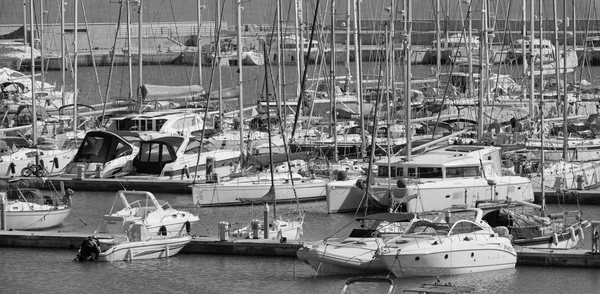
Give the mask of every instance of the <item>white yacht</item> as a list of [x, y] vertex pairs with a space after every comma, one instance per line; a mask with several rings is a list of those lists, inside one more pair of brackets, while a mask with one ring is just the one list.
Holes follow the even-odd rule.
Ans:
[[482, 218], [482, 210], [477, 208], [463, 209], [462, 210], [452, 209], [440, 212], [437, 218], [432, 221], [428, 220], [420, 220], [413, 222], [410, 228], [402, 235], [389, 241], [380, 250], [379, 257], [388, 270], [398, 277], [444, 276], [514, 268], [517, 260], [517, 255], [508, 237], [494, 231]]
[[141, 134], [143, 139], [150, 139], [167, 135], [190, 136], [192, 132], [202, 130], [203, 126], [203, 121], [200, 115], [197, 111], [187, 110], [170, 110], [166, 111], [157, 111], [138, 114], [131, 114], [111, 119], [106, 131], [117, 132], [137, 132]]
[[[390, 160], [391, 174], [388, 174], [388, 163], [387, 159], [376, 162], [378, 173], [371, 188], [372, 194], [367, 196], [370, 201], [382, 208], [399, 205], [401, 211], [416, 212], [442, 209], [456, 205], [474, 206], [477, 200], [504, 200], [509, 199], [521, 201], [534, 201], [532, 184], [528, 178], [502, 175], [500, 147], [488, 146], [460, 145], [451, 145], [431, 150], [423, 154], [412, 157], [409, 162], [397, 157]], [[364, 181], [347, 180], [327, 183], [327, 203], [329, 212], [356, 211], [364, 196]]]

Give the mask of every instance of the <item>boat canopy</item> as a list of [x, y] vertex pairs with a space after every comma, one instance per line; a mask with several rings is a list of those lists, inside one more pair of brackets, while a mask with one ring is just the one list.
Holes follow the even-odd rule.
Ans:
[[200, 85], [172, 86], [155, 85], [147, 84], [143, 84], [142, 87], [142, 97], [146, 102], [151, 101], [167, 100], [184, 99], [192, 99], [199, 96], [204, 94], [204, 88]]

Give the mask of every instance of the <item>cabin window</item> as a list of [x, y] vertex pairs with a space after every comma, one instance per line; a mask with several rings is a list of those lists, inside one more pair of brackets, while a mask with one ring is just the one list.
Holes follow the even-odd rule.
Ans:
[[[388, 166], [379, 166], [378, 169], [378, 176], [383, 177], [388, 177]], [[390, 173], [389, 177], [396, 177], [400, 175], [402, 173], [398, 174], [398, 170], [402, 170], [403, 169], [392, 166], [390, 170], [391, 170], [391, 175]]]
[[442, 178], [442, 168], [438, 167], [420, 167], [418, 171], [419, 178]]
[[480, 227], [470, 222], [459, 222], [455, 224], [450, 233], [450, 235], [461, 234], [471, 233], [482, 230]]
[[408, 168], [408, 177], [409, 177], [413, 178], [417, 176], [416, 172], [416, 168]]
[[454, 168], [446, 168], [446, 178], [468, 177], [472, 177], [479, 176], [481, 175], [479, 167], [458, 167]]
[[166, 146], [162, 146], [161, 151], [161, 161], [170, 161], [174, 160], [171, 156], [171, 155], [167, 147]]
[[160, 131], [163, 126], [166, 122], [168, 120], [164, 119], [159, 119], [155, 120], [155, 126], [154, 130], [159, 131]]
[[136, 130], [137, 128], [137, 121], [134, 121], [130, 119], [124, 119], [122, 120], [118, 120], [117, 123], [117, 130], [120, 131], [125, 131]]
[[139, 157], [141, 162], [145, 162], [149, 161], [150, 152], [149, 152], [151, 147], [150, 144], [141, 144], [139, 152]]

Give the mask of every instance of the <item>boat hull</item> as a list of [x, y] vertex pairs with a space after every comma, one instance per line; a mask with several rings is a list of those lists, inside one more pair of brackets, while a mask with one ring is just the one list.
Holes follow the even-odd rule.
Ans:
[[[496, 244], [490, 243], [485, 244], [476, 242], [467, 246], [453, 244], [453, 248], [443, 248], [446, 250], [440, 250], [427, 245], [418, 250], [410, 250], [402, 249], [384, 254], [382, 258], [385, 265], [397, 277], [443, 276], [472, 273], [514, 268], [516, 263], [516, 254], [507, 238], [504, 245], [502, 241]], [[444, 240], [448, 243], [456, 243], [456, 241]]]
[[97, 260], [105, 262], [122, 261], [128, 261], [140, 259], [146, 259], [165, 258], [170, 257], [176, 254], [186, 245], [191, 241], [191, 236], [174, 238], [150, 240], [146, 241], [130, 242], [126, 242], [118, 244], [99, 254]]
[[[351, 180], [330, 182], [326, 184], [326, 197], [328, 213], [355, 212], [360, 206], [365, 206], [365, 202], [363, 199], [365, 195], [365, 190], [358, 187], [356, 185], [357, 180]], [[372, 193], [368, 198], [368, 207], [375, 208], [387, 208], [391, 205], [389, 194], [387, 189], [387, 185], [381, 186], [376, 185], [371, 189]], [[392, 189], [393, 194], [396, 189]]]
[[[197, 184], [192, 186], [192, 193], [193, 203], [205, 206], [244, 205], [239, 199], [241, 197], [250, 198], [261, 197], [268, 193], [271, 187], [270, 181], [263, 181], [259, 183], [243, 183], [235, 184], [235, 182], [230, 182], [226, 184], [221, 183], [209, 184]], [[323, 199], [325, 196], [325, 181], [321, 180], [309, 181], [304, 182], [295, 181], [294, 185], [287, 183], [275, 184], [275, 189], [277, 192], [277, 201], [282, 202], [295, 200], [297, 196], [298, 201], [305, 201]]]
[[6, 213], [7, 229], [20, 230], [40, 230], [55, 227], [61, 224], [69, 215], [71, 210], [67, 206], [67, 208], [52, 209], [48, 210], [28, 211], [7, 211]]
[[[375, 241], [366, 240], [363, 242], [354, 242], [345, 244], [338, 242], [328, 242], [300, 248], [297, 253], [297, 257], [301, 260], [306, 262], [316, 271], [318, 275], [326, 276], [339, 275], [367, 275], [381, 273], [385, 273], [387, 269], [381, 260], [375, 254], [380, 245]], [[379, 243], [383, 243], [382, 239]]]

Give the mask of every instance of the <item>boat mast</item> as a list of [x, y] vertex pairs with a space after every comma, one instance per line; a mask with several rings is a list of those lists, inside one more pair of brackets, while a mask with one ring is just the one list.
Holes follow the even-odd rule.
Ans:
[[[544, 147], [545, 143], [544, 136], [545, 135], [544, 128], [544, 96], [543, 94], [544, 90], [544, 76], [542, 62], [543, 46], [542, 48], [541, 43], [543, 36], [543, 16], [542, 1], [544, 0], [539, 0], [539, 17], [540, 43], [539, 54], [540, 60], [539, 64], [540, 80], [540, 113], [541, 117], [540, 119], [541, 123], [540, 138], [541, 147], [540, 154], [541, 152], [540, 163], [541, 183], [542, 205], [542, 215], [545, 216], [546, 209], [544, 177], [544, 170], [545, 156]], [[532, 76], [534, 74], [533, 70], [535, 62], [532, 61]], [[533, 41], [530, 45], [533, 49]]]
[[346, 84], [345, 91], [346, 95], [347, 95], [350, 88], [349, 86], [352, 76], [350, 69], [350, 35], [351, 37], [350, 30], [350, 13], [351, 1], [353, 0], [347, 0], [346, 9], [347, 7], [346, 14], [346, 53], [346, 62], [345, 64], [347, 76], [346, 77]]
[[[534, 47], [533, 42], [535, 38], [535, 0], [530, 0], [530, 30], [529, 47], [529, 51], [531, 58], [530, 62], [531, 64], [530, 74], [529, 97], [530, 116], [533, 116], [534, 112], [534, 100], [535, 82], [534, 67], [535, 69], [534, 54]], [[525, 51], [523, 57], [525, 61], [526, 59]]]
[[333, 148], [333, 161], [338, 163], [337, 136], [337, 132], [336, 99], [336, 83], [335, 68], [336, 64], [335, 47], [335, 26], [336, 4], [336, 0], [331, 0], [330, 42], [330, 73], [331, 83], [330, 92], [331, 114], [331, 120], [330, 135], [332, 136], [334, 145]]
[[441, 87], [440, 81], [441, 65], [441, 32], [440, 17], [441, 9], [440, 0], [436, 0], [436, 9], [435, 13], [436, 23], [436, 74], [435, 72], [437, 83], [437, 89], [439, 90]]
[[[31, 61], [31, 78], [32, 86], [31, 84], [32, 104], [32, 110], [31, 114], [32, 126], [32, 142], [33, 148], [37, 148], [37, 127], [36, 98], [36, 91], [35, 68], [34, 59], [35, 61], [34, 50], [34, 22], [33, 24], [34, 16], [34, 1], [30, 0], [30, 19], [31, 17], [30, 25], [31, 51], [30, 55]], [[39, 155], [36, 151], [35, 164], [38, 165]]]
[[[285, 80], [284, 75], [283, 65], [285, 61], [283, 55], [282, 18], [282, 13], [281, 0], [276, 0], [276, 6], [277, 10], [276, 19], [277, 46], [278, 67], [277, 88], [277, 94], [278, 98], [285, 103], [284, 94], [284, 84]], [[281, 112], [281, 109], [278, 110]]]
[[405, 65], [405, 84], [404, 91], [405, 95], [406, 127], [405, 125], [406, 133], [406, 162], [411, 160], [412, 145], [411, 116], [411, 75], [412, 77], [410, 60], [409, 58], [411, 50], [412, 18], [412, 11], [411, 13], [412, 5], [411, 0], [408, 0], [404, 3], [405, 7], [405, 35], [404, 47]]
[[[555, 43], [554, 53], [555, 63], [555, 76], [557, 84], [557, 109], [561, 109], [559, 107], [561, 102], [560, 75], [560, 57], [559, 50], [560, 46], [558, 40], [558, 31], [557, 24], [558, 26], [557, 15], [557, 4], [556, 0], [553, 0], [552, 6], [553, 10], [553, 16], [554, 20], [553, 24], [553, 28]], [[567, 132], [567, 105], [568, 103], [566, 93], [563, 96], [563, 136], [564, 140], [563, 149], [563, 159], [567, 160], [568, 133]], [[563, 59], [566, 63], [566, 50], [563, 53]], [[566, 64], [565, 62], [564, 72], [563, 73], [566, 77]], [[566, 83], [564, 87], [566, 90]], [[566, 38], [565, 43], [566, 45]]]
[[[393, 70], [395, 64], [394, 53], [394, 37], [395, 25], [394, 27], [396, 9], [395, 0], [391, 0], [391, 5], [387, 12], [390, 13], [390, 26], [385, 28], [390, 33], [386, 39], [387, 44], [386, 49], [386, 69], [387, 74], [386, 81], [386, 92], [387, 96], [386, 111], [386, 141], [387, 149], [386, 147], [387, 159], [388, 187], [388, 191], [391, 191], [391, 181], [389, 180], [391, 175], [391, 145], [390, 132], [392, 117], [391, 111], [392, 113], [391, 104], [393, 100], [394, 104], [396, 99], [395, 90], [395, 82]], [[374, 134], [375, 136], [378, 130], [374, 130]]]
[[[221, 15], [221, 0], [216, 0], [216, 16], [217, 24], [215, 27], [216, 45], [213, 62], [217, 62], [218, 85], [219, 113], [222, 117], [223, 109], [222, 83], [221, 55], [221, 45], [220, 34], [222, 22]], [[240, 128], [243, 128], [243, 120], [240, 120]], [[240, 145], [240, 154], [243, 147], [243, 145]], [[239, 142], [243, 142], [243, 137], [241, 137]], [[238, 7], [241, 5], [239, 0], [238, 2]], [[242, 92], [240, 88], [240, 96]], [[240, 112], [242, 111], [240, 108]]]
[[[568, 24], [567, 15], [567, 0], [563, 0], [563, 64], [563, 114], [563, 160], [567, 161], [568, 157], [567, 151], [568, 143], [568, 122], [567, 118], [568, 114], [568, 107], [567, 84], [567, 28]], [[574, 39], [575, 41], [575, 35], [573, 35]], [[556, 26], [554, 30], [557, 30]], [[558, 40], [556, 43], [558, 44]], [[558, 53], [558, 46], [557, 51]]]
[[133, 99], [133, 83], [132, 64], [131, 41], [131, 29], [130, 0], [126, 0], [126, 14], [127, 14], [126, 18], [127, 24], [126, 22], [127, 36], [127, 54], [129, 78], [129, 99]]
[[359, 8], [361, 0], [354, 0], [354, 10], [353, 8], [354, 16], [354, 49], [355, 59], [356, 81], [356, 87], [357, 97], [359, 104], [360, 123], [361, 135], [361, 142], [360, 157], [363, 158], [366, 156], [365, 129], [365, 125], [363, 109], [362, 84], [362, 71], [361, 73], [362, 55], [360, 49], [361, 48], [360, 43], [360, 21]]
[[64, 16], [65, 10], [65, 0], [60, 1], [60, 15], [61, 21], [60, 25], [61, 29], [61, 38], [60, 36], [61, 42], [61, 79], [62, 83], [61, 90], [62, 101], [62, 105], [66, 105], [65, 81], [66, 79], [66, 61], [65, 56], [66, 52], [65, 43], [66, 42], [65, 37], [65, 14]]
[[138, 0], [138, 12], [139, 16], [138, 21], [138, 79], [137, 96], [140, 102], [139, 113], [143, 112], [142, 111], [143, 100], [141, 96], [141, 90], [143, 83], [143, 73], [142, 69], [143, 65], [142, 40], [142, 25], [143, 17], [142, 4], [142, 0]]
[[[39, 34], [40, 44], [40, 62], [41, 68], [40, 66], [41, 80], [41, 91], [44, 91], [45, 78], [44, 71], [44, 17], [44, 0], [40, 0], [40, 30]], [[32, 61], [32, 65], [34, 64]]]
[[296, 96], [300, 96], [301, 86], [301, 76], [304, 57], [303, 27], [302, 19], [303, 7], [302, 0], [294, 0], [294, 9], [295, 15], [294, 19], [295, 23], [295, 37], [297, 41], [295, 42], [296, 50], [296, 55], [298, 62], [296, 66], [297, 72], [297, 79]]
[[[269, 167], [271, 180], [271, 184], [270, 191], [274, 191], [272, 192], [275, 193], [274, 180], [273, 161], [272, 156], [271, 131], [270, 103], [269, 92], [269, 77], [268, 79], [269, 64], [267, 56], [266, 44], [263, 44], [264, 58], [267, 60], [264, 62], [265, 70], [265, 94], [267, 113], [267, 127], [269, 151]], [[273, 209], [274, 219], [276, 219], [276, 193], [273, 200]], [[268, 230], [267, 224], [265, 224], [265, 230]], [[279, 66], [283, 66], [280, 63]]]
[[[522, 40], [521, 44], [522, 56], [522, 64], [523, 76], [525, 77], [527, 73], [527, 67], [526, 50], [525, 43], [527, 38], [526, 17], [526, 0], [522, 0], [522, 16], [523, 20], [522, 27]], [[533, 101], [531, 98], [528, 105], [529, 107], [529, 111], [530, 117], [533, 113]], [[523, 99], [524, 101], [527, 97], [527, 92], [522, 90]], [[531, 45], [531, 40], [530, 43]]]
[[202, 86], [203, 84], [202, 75], [201, 54], [201, 13], [206, 7], [203, 5], [201, 5], [201, 0], [197, 0], [197, 41], [197, 53], [198, 69], [198, 73], [199, 85]]
[[[481, 29], [483, 34], [481, 39], [479, 48], [480, 60], [480, 68], [479, 95], [478, 120], [477, 129], [477, 138], [478, 142], [481, 142], [483, 136], [484, 130], [484, 117], [483, 113], [485, 89], [488, 88], [487, 53], [486, 55], [487, 49], [487, 0], [483, 0], [482, 3]], [[469, 48], [470, 50], [470, 43]]]
[[[237, 10], [236, 16], [237, 30], [237, 47], [238, 69], [238, 76], [239, 98], [239, 118], [240, 122], [239, 129], [240, 142], [239, 140], [240, 148], [240, 164], [241, 168], [240, 171], [243, 175], [243, 161], [244, 153], [243, 155], [244, 147], [244, 133], [243, 131], [244, 127], [243, 118], [244, 120], [243, 111], [243, 76], [242, 69], [241, 42], [241, 9], [242, 0], [237, 0]], [[219, 116], [222, 123], [223, 119], [222, 100], [221, 91], [219, 91], [219, 102], [220, 106], [219, 111], [220, 115]], [[221, 74], [219, 70], [219, 89], [221, 89]], [[218, 50], [220, 52], [220, 45]], [[220, 63], [219, 68], [220, 70]]]
[[77, 103], [78, 105], [78, 44], [78, 2], [80, 1], [75, 0], [74, 7], [74, 59], [73, 71], [74, 81], [74, 92], [73, 105], [74, 103], [73, 112], [73, 131], [76, 138], [78, 131], [78, 116], [77, 112], [78, 108]]
[[[23, 38], [24, 48], [24, 52], [26, 52], [27, 46], [27, 22], [27, 0], [23, 0]], [[31, 49], [33, 49], [33, 46], [31, 46]]]

